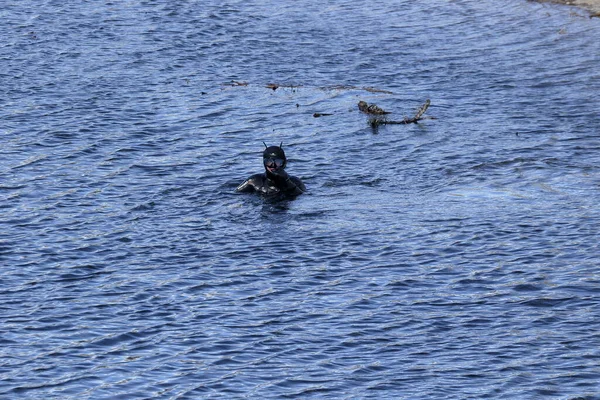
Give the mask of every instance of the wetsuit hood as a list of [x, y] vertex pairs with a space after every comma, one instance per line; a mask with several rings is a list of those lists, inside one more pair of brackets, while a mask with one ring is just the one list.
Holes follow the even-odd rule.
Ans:
[[269, 146], [264, 150], [263, 155], [263, 163], [268, 175], [274, 172], [274, 170], [285, 169], [287, 162], [284, 150], [279, 146]]
[[281, 159], [286, 160], [286, 158], [285, 153], [281, 147], [277, 146], [269, 146], [264, 150], [263, 154], [263, 158], [277, 158]]

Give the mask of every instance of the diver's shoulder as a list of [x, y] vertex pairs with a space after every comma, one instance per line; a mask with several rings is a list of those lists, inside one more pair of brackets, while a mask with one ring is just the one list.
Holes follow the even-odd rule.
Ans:
[[306, 188], [304, 184], [300, 178], [295, 176], [290, 176], [290, 180], [300, 189], [304, 192], [305, 190], [306, 192]]
[[257, 183], [262, 184], [267, 178], [265, 173], [258, 173], [250, 176], [247, 180], [248, 181], [255, 183]]
[[264, 184], [266, 178], [265, 174], [259, 173], [252, 175], [248, 178], [240, 185], [237, 187], [236, 191], [241, 192], [246, 192], [259, 190]]

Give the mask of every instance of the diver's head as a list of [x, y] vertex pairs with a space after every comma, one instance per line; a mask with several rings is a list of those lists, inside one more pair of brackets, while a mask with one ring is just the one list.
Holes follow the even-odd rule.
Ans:
[[287, 161], [283, 149], [279, 146], [271, 146], [267, 147], [265, 143], [266, 148], [263, 153], [263, 162], [265, 169], [268, 173], [275, 173], [279, 170], [285, 169]]

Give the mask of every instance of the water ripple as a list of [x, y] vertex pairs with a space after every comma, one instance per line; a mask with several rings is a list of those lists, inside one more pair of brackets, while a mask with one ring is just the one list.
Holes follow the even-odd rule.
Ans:
[[[403, 1], [366, 8], [353, 3], [226, 4], [133, 2], [80, 4], [7, 4], [3, 11], [0, 78], [5, 95], [0, 101], [3, 143], [0, 147], [0, 259], [4, 267], [0, 279], [0, 397], [14, 398], [350, 398], [598, 398], [598, 272], [598, 106], [598, 23], [574, 8], [512, 0], [500, 7], [490, 2]], [[284, 145], [291, 173], [304, 179], [309, 191], [293, 201], [278, 202], [234, 193], [236, 186], [252, 173], [261, 172], [262, 142]], [[374, 130], [356, 107], [359, 99], [384, 107], [395, 121], [411, 114], [427, 99], [432, 99], [427, 115], [437, 118], [412, 125], [384, 125]]]

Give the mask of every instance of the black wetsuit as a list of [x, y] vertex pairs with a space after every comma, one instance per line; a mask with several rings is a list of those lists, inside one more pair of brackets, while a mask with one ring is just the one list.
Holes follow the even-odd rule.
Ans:
[[239, 192], [256, 192], [268, 196], [281, 194], [294, 196], [303, 193], [305, 190], [305, 186], [299, 178], [287, 175], [287, 179], [281, 179], [275, 180], [267, 176], [267, 172], [262, 174], [256, 174], [251, 176], [236, 189]]
[[266, 147], [266, 149], [263, 154], [263, 162], [265, 169], [265, 173], [252, 175], [235, 190], [241, 192], [256, 192], [262, 195], [269, 196], [283, 195], [286, 196], [296, 196], [302, 193], [307, 189], [299, 178], [288, 175], [285, 169], [287, 163], [283, 149], [277, 146]]

